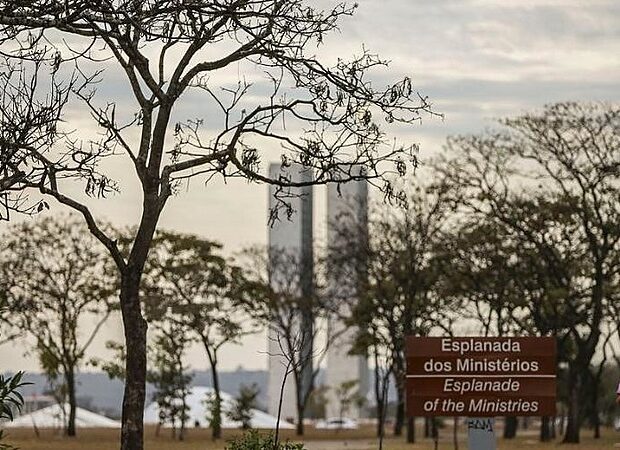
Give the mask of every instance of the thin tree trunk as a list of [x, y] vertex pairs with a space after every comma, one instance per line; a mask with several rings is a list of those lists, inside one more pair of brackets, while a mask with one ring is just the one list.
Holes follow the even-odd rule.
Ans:
[[514, 439], [516, 436], [518, 422], [517, 417], [511, 416], [507, 416], [504, 421], [505, 425], [504, 426], [504, 430], [503, 435], [504, 439]]
[[389, 384], [389, 372], [382, 380], [382, 392], [380, 398], [381, 402], [380, 409], [381, 412], [379, 416], [379, 450], [383, 450], [383, 444], [385, 432], [385, 419], [387, 408], [387, 399]]
[[551, 440], [550, 418], [551, 417], [542, 417], [541, 420], [540, 434], [539, 438], [540, 442], [547, 442]]
[[397, 401], [396, 414], [394, 426], [394, 436], [402, 436], [404, 424], [405, 416], [404, 390], [401, 382], [397, 381], [396, 385], [397, 389]]
[[601, 435], [600, 430], [600, 420], [598, 408], [598, 400], [600, 380], [600, 376], [592, 377], [593, 388], [592, 399], [591, 398], [592, 406], [592, 423], [594, 430], [593, 438], [600, 439]]
[[569, 377], [568, 390], [569, 388], [568, 409], [567, 420], [563, 442], [566, 443], [580, 443], [580, 410], [579, 406], [580, 396], [580, 376], [576, 372], [579, 370], [575, 367], [571, 367]]
[[453, 417], [453, 446], [454, 450], [458, 450], [459, 449], [458, 440], [458, 420], [459, 420], [458, 416], [454, 416], [456, 417]]
[[430, 438], [431, 436], [431, 421], [430, 417], [425, 417], [424, 420], [424, 437], [426, 438]]
[[68, 397], [69, 407], [70, 405], [69, 416], [67, 426], [66, 435], [72, 437], [76, 436], [76, 397], [75, 376], [73, 367], [71, 367], [66, 370], [65, 375], [65, 379], [67, 387]]
[[600, 420], [598, 415], [598, 411], [593, 412], [594, 430], [594, 436], [593, 434], [594, 439], [600, 439], [601, 437], [600, 427], [601, 425]]
[[410, 416], [407, 420], [407, 442], [410, 443], [415, 443], [415, 418]]
[[222, 437], [221, 419], [222, 414], [221, 407], [222, 403], [220, 387], [219, 382], [219, 376], [215, 367], [212, 367], [213, 373], [213, 377], [214, 389], [215, 393], [216, 405], [214, 409], [214, 413], [218, 416], [212, 430], [212, 437], [214, 440]]
[[220, 439], [222, 435], [221, 426], [221, 394], [219, 378], [219, 374], [217, 368], [217, 360], [216, 349], [212, 352], [208, 344], [207, 340], [203, 338], [203, 344], [207, 353], [210, 363], [216, 404], [212, 413], [217, 415], [216, 421], [212, 419], [212, 439], [215, 440]]
[[303, 436], [304, 432], [304, 425], [303, 421], [304, 417], [304, 410], [303, 405], [299, 401], [297, 408], [297, 412], [298, 418], [296, 426], [296, 434], [299, 436]]
[[404, 422], [404, 404], [403, 404], [399, 402], [396, 409], [396, 414], [394, 426], [394, 436], [402, 436], [403, 432]]
[[179, 441], [183, 441], [185, 438], [186, 426], [185, 426], [187, 418], [186, 413], [187, 415], [187, 409], [186, 394], [183, 395], [182, 405], [182, 409], [180, 419]]
[[126, 348], [126, 374], [122, 413], [121, 450], [143, 450], [143, 413], [145, 402], [146, 368], [146, 343], [147, 323], [142, 316], [139, 295], [139, 289], [140, 277], [139, 273], [130, 273], [124, 274], [121, 285], [121, 310], [123, 319]]
[[380, 389], [375, 388], [375, 396], [377, 407], [377, 430], [376, 428], [377, 437], [381, 437], [383, 435], [384, 421], [384, 408], [383, 399], [378, 392]]
[[381, 366], [379, 362], [379, 355], [376, 345], [373, 348], [373, 353], [375, 365], [374, 370], [374, 391], [377, 408], [377, 437], [382, 438], [384, 434], [385, 422], [386, 404], [385, 406], [387, 384], [389, 383], [389, 372], [386, 376], [381, 373]]
[[278, 448], [279, 442], [279, 436], [280, 424], [282, 409], [284, 393], [286, 383], [290, 369], [290, 360], [285, 369], [284, 375], [281, 383], [280, 388], [278, 404], [278, 408], [276, 425], [274, 441], [274, 448]]

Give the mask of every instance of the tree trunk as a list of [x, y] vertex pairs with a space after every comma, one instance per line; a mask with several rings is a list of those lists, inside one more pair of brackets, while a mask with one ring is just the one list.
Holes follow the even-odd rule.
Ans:
[[121, 450], [143, 450], [143, 412], [145, 403], [147, 323], [142, 316], [139, 295], [140, 273], [127, 271], [122, 277], [120, 297], [126, 347], [126, 376], [122, 411]]
[[379, 361], [378, 351], [375, 345], [373, 348], [373, 354], [375, 363], [374, 372], [374, 391], [377, 408], [377, 436], [381, 441], [384, 435], [386, 408], [385, 402], [387, 395], [387, 391], [389, 380], [389, 375], [385, 376], [381, 373], [381, 368]]
[[424, 420], [424, 437], [426, 438], [430, 438], [431, 436], [431, 421], [430, 417], [425, 417]]
[[540, 436], [539, 438], [540, 442], [547, 442], [551, 440], [551, 436], [550, 419], [549, 417], [542, 417], [541, 419]]
[[298, 406], [297, 409], [298, 418], [296, 426], [296, 434], [299, 436], [303, 436], [304, 432], [304, 428], [303, 417], [304, 414], [302, 406]]
[[215, 440], [220, 439], [222, 435], [221, 424], [221, 394], [219, 376], [217, 369], [217, 358], [216, 349], [211, 353], [207, 340], [203, 338], [203, 344], [209, 358], [212, 376], [213, 386], [215, 397], [215, 403], [212, 413], [218, 416], [211, 421], [212, 435], [212, 439]]
[[397, 386], [397, 401], [396, 414], [394, 426], [394, 436], [402, 436], [404, 424], [405, 414], [405, 410], [404, 395], [405, 397], [404, 389], [401, 383], [397, 381], [396, 388]]
[[396, 410], [396, 414], [394, 426], [394, 430], [393, 432], [394, 436], [402, 436], [403, 432], [404, 422], [404, 405], [399, 402], [397, 405]]
[[598, 414], [598, 410], [597, 410], [593, 412], [593, 417], [594, 425], [593, 423], [594, 429], [594, 436], [593, 434], [594, 439], [600, 439], [601, 435], [600, 428], [601, 422], [600, 424], [600, 419]]
[[504, 439], [512, 439], [516, 437], [517, 425], [518, 424], [517, 417], [511, 416], [506, 416], [504, 422], [505, 423], [503, 435]]
[[431, 418], [432, 428], [432, 436], [434, 444], [434, 449], [437, 450], [438, 448], [438, 431], [437, 420], [436, 416]]
[[185, 440], [186, 425], [187, 415], [187, 408], [188, 410], [186, 399], [186, 395], [184, 392], [183, 397], [182, 404], [182, 408], [180, 418], [180, 423], [179, 438], [180, 442]]
[[383, 399], [376, 395], [375, 394], [375, 398], [377, 402], [377, 430], [376, 428], [377, 437], [381, 437], [383, 435], [384, 421], [384, 410]]
[[216, 404], [213, 412], [217, 415], [215, 422], [212, 427], [212, 438], [215, 440], [221, 438], [222, 435], [221, 420], [222, 413], [221, 408], [222, 403], [221, 394], [219, 383], [219, 377], [214, 367], [213, 370], [213, 381], [214, 385], [215, 397]]
[[76, 397], [75, 376], [73, 367], [66, 369], [65, 375], [65, 379], [67, 387], [69, 406], [70, 406], [68, 422], [67, 423], [66, 435], [72, 437], [76, 436], [76, 401]]
[[596, 439], [600, 439], [601, 435], [600, 430], [600, 420], [598, 408], [598, 401], [600, 380], [600, 376], [595, 376], [597, 377], [592, 377], [593, 390], [591, 398], [592, 405], [591, 408], [591, 418], [594, 431], [593, 437]]
[[407, 442], [410, 443], [415, 443], [415, 418], [410, 416], [407, 420]]
[[454, 450], [458, 450], [459, 449], [458, 440], [458, 425], [459, 417], [454, 415], [453, 420], [453, 446]]
[[569, 392], [567, 421], [563, 441], [563, 443], [580, 443], [580, 409], [579, 405], [580, 399], [580, 376], [579, 376], [577, 367], [571, 367], [569, 377], [568, 388]]

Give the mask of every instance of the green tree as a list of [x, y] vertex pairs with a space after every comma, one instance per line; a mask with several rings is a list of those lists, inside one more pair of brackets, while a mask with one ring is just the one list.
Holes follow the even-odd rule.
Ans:
[[66, 431], [68, 436], [75, 436], [76, 392], [76, 373], [85, 362], [86, 352], [113, 308], [118, 283], [109, 257], [102, 246], [86, 231], [86, 227], [73, 216], [56, 218], [45, 218], [38, 222], [26, 222], [12, 226], [2, 239], [5, 244], [0, 251], [0, 283], [4, 286], [13, 328], [34, 340], [34, 351], [51, 385], [59, 387], [58, 392], [66, 394], [66, 400], [70, 405]]
[[262, 437], [258, 430], [250, 430], [241, 437], [235, 438], [226, 446], [226, 450], [262, 450], [266, 449], [275, 450], [304, 450], [304, 446], [303, 443], [289, 443], [291, 442], [279, 443], [272, 433]]
[[315, 388], [312, 392], [309, 399], [307, 408], [308, 416], [315, 419], [320, 418], [326, 418], [326, 409], [328, 401], [327, 394], [330, 388], [325, 385], [320, 385]]
[[[220, 349], [227, 344], [238, 344], [241, 337], [258, 331], [236, 305], [238, 299], [244, 297], [246, 284], [243, 270], [232, 262], [220, 255], [221, 245], [194, 236], [163, 231], [156, 234], [145, 272], [144, 296], [154, 301], [147, 303], [147, 314], [152, 319], [176, 324], [188, 331], [189, 335], [203, 346], [210, 365], [215, 397], [214, 409], [210, 411], [219, 416], [211, 421], [212, 437], [216, 439], [221, 437], [221, 391], [218, 367]], [[161, 312], [148, 311], [149, 306]]]
[[[150, 351], [151, 367], [147, 375], [147, 380], [154, 385], [155, 391], [152, 398], [158, 404], [159, 416], [158, 432], [161, 425], [169, 422], [172, 426], [172, 436], [181, 440], [185, 440], [186, 423], [188, 419], [189, 406], [187, 404], [187, 397], [189, 393], [192, 377], [188, 372], [183, 360], [184, 354], [191, 340], [188, 328], [173, 322], [171, 323], [157, 324], [155, 328], [156, 332]], [[179, 431], [177, 436], [177, 424]]]
[[359, 380], [347, 380], [334, 388], [335, 394], [339, 404], [339, 418], [342, 420], [348, 412], [353, 404], [363, 402], [364, 398], [360, 394], [358, 390]]
[[[69, 104], [90, 117], [100, 133], [90, 139], [72, 134], [75, 124], [62, 122], [62, 104], [52, 104], [50, 128], [60, 130], [52, 141], [24, 149], [29, 158], [12, 169], [25, 174], [10, 189], [25, 196], [41, 194], [81, 213], [91, 233], [105, 245], [115, 262], [121, 279], [120, 299], [127, 353], [121, 439], [122, 450], [143, 450], [143, 411], [145, 398], [147, 331], [140, 294], [143, 271], [159, 220], [169, 199], [188, 178], [200, 176], [207, 182], [219, 174], [225, 181], [234, 177], [277, 186], [280, 205], [290, 214], [288, 187], [368, 179], [391, 198], [399, 196], [387, 175], [404, 172], [415, 164], [417, 145], [395, 144], [388, 135], [397, 125], [417, 123], [423, 113], [432, 113], [427, 99], [414, 90], [409, 77], [378, 89], [369, 78], [386, 62], [364, 49], [358, 56], [329, 63], [321, 60], [313, 53], [329, 33], [337, 30], [340, 19], [352, 15], [356, 7], [338, 3], [325, 10], [302, 0], [226, 0], [222, 2], [180, 2], [176, 0], [86, 2], [82, 0], [48, 1], [1, 0], [0, 7], [0, 43], [5, 66], [26, 65], [25, 73], [33, 73], [35, 82], [11, 95], [0, 128], [19, 122], [19, 112], [46, 94], [41, 87], [53, 82], [72, 93]], [[120, 189], [104, 160], [124, 158], [141, 190], [139, 223], [125, 253], [118, 248], [116, 234], [104, 231], [78, 187], [91, 197], [105, 197]], [[295, 183], [286, 169], [274, 179], [264, 175], [260, 163], [271, 154], [286, 164], [301, 163], [314, 173], [311, 182]], [[184, 109], [190, 92], [203, 96], [201, 105], [208, 110], [207, 121], [186, 116]], [[123, 97], [123, 104], [97, 94], [96, 88], [110, 85]], [[237, 82], [218, 85], [214, 81], [237, 75]], [[3, 91], [10, 90], [13, 82], [0, 78]], [[20, 148], [20, 136], [11, 137], [10, 145]], [[253, 73], [253, 82], [237, 74]], [[353, 167], [365, 167], [363, 174]]]
[[251, 421], [253, 416], [252, 409], [255, 409], [257, 405], [256, 400], [260, 391], [256, 383], [249, 386], [245, 385], [241, 385], [239, 393], [233, 405], [228, 413], [229, 418], [234, 421], [240, 422], [242, 429], [249, 429], [251, 426]]
[[219, 437], [215, 430], [221, 430], [222, 420], [222, 403], [221, 396], [219, 397], [214, 393], [216, 392], [212, 392], [207, 394], [206, 398], [203, 400], [206, 407], [207, 412], [207, 416], [205, 417], [209, 424], [209, 426], [212, 430], [212, 435], [213, 441]]

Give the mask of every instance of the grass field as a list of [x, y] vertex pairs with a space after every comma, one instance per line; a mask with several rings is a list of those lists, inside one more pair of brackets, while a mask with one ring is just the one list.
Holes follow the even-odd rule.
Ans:
[[[52, 430], [41, 430], [38, 438], [31, 429], [12, 429], [7, 431], [6, 443], [17, 446], [24, 450], [113, 450], [118, 448], [118, 431], [102, 429], [88, 429], [78, 430], [78, 437], [69, 439]], [[329, 431], [309, 429], [303, 440], [308, 450], [363, 450], [378, 449], [378, 444], [371, 426], [352, 431]], [[620, 449], [620, 433], [606, 428], [601, 439], [597, 440], [592, 439], [590, 430], [582, 430], [582, 443], [577, 445], [561, 445], [557, 442], [542, 444], [537, 442], [534, 430], [523, 432], [517, 439], [509, 441], [498, 439], [498, 450], [522, 450], [526, 449], [557, 450], [567, 449], [571, 450]], [[163, 430], [160, 436], [156, 438], [154, 428], [147, 428], [145, 436], [145, 450], [216, 450], [225, 449], [226, 441], [241, 434], [236, 430], [225, 430], [224, 439], [217, 442], [211, 442], [209, 430], [201, 429], [189, 429], [186, 441], [180, 442], [171, 439], [169, 430]], [[428, 439], [418, 439], [417, 444], [406, 444], [403, 438], [387, 437], [384, 444], [384, 450], [434, 450], [433, 442]], [[440, 432], [439, 450], [453, 449], [451, 431], [446, 429]], [[463, 429], [459, 434], [460, 438], [459, 450], [466, 450], [465, 434]], [[288, 431], [283, 435], [293, 441], [297, 440], [292, 432]]]

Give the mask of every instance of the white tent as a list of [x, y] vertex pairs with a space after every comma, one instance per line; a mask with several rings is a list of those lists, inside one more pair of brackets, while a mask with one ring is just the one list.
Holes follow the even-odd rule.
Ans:
[[[204, 427], [208, 426], [208, 418], [209, 414], [206, 402], [208, 396], [214, 395], [214, 390], [209, 387], [192, 387], [186, 401], [189, 408], [188, 415], [189, 417], [186, 426], [193, 427], [197, 425]], [[259, 410], [253, 409], [252, 414], [251, 427], [262, 429], [276, 429], [277, 418]], [[229, 394], [221, 392], [222, 404], [222, 428], [239, 428], [242, 424], [229, 419], [226, 413], [231, 410], [234, 404], [234, 398]], [[145, 408], [144, 420], [145, 424], [157, 424], [159, 421], [159, 411], [157, 403], [153, 402]], [[281, 419], [280, 424], [280, 429], [291, 429], [295, 426]]]
[[[65, 403], [64, 405], [56, 404], [46, 407], [30, 413], [19, 416], [14, 421], [5, 423], [3, 426], [10, 427], [31, 427], [35, 426], [41, 428], [64, 428], [64, 423], [69, 414], [70, 408], [69, 404]], [[76, 428], [121, 428], [121, 423], [90, 411], [78, 407], [76, 410]]]

